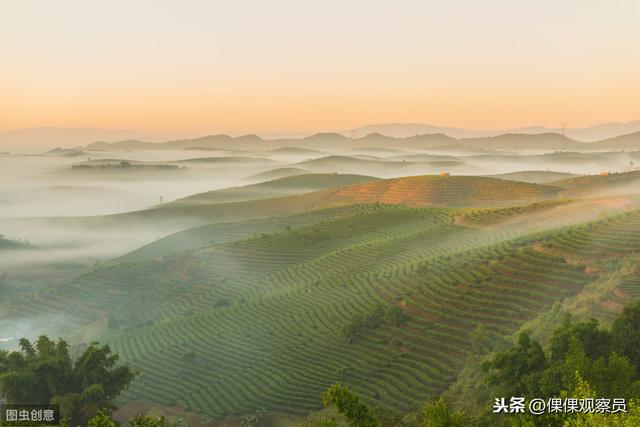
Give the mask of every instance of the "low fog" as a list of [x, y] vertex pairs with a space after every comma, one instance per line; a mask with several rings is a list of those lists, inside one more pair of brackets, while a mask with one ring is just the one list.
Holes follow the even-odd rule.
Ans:
[[[550, 174], [551, 178], [543, 176], [545, 171], [567, 173], [571, 176], [635, 170], [640, 160], [639, 152], [579, 153], [551, 152], [532, 154], [446, 150], [426, 150], [359, 146], [347, 149], [284, 147], [260, 151], [225, 150], [221, 149], [87, 151], [83, 149], [56, 149], [44, 152], [3, 152], [0, 156], [0, 292], [10, 296], [36, 291], [53, 283], [59, 283], [172, 233], [206, 222], [206, 218], [172, 218], [163, 222], [143, 216], [131, 222], [114, 220], [110, 215], [154, 209], [190, 195], [231, 187], [239, 187], [297, 174], [312, 173], [344, 173], [384, 178], [445, 173], [456, 175], [496, 175], [525, 171], [540, 181], [553, 185], [559, 174]], [[616, 184], [590, 187], [586, 193], [580, 186], [563, 189], [561, 197], [601, 198], [580, 204], [557, 205], [546, 210], [546, 221], [538, 223], [535, 230], [564, 225], [573, 221], [595, 219], [603, 215], [639, 206], [637, 197], [630, 196], [638, 193], [637, 182], [623, 182]], [[64, 318], [44, 318], [15, 323], [3, 317], [0, 310], [0, 346], [14, 346], [16, 336], [34, 336], [33, 331], [63, 331]], [[525, 217], [503, 224], [504, 229], [523, 230]], [[296, 194], [293, 190], [277, 188], [270, 194]]]
[[[67, 336], [68, 331], [69, 319], [64, 314], [49, 314], [36, 317], [18, 319], [0, 318], [0, 350], [16, 350], [19, 345], [19, 340], [24, 337], [34, 341], [39, 335], [48, 335], [52, 337]], [[72, 346], [81, 344], [82, 336], [76, 336], [75, 339], [71, 336], [69, 341]]]

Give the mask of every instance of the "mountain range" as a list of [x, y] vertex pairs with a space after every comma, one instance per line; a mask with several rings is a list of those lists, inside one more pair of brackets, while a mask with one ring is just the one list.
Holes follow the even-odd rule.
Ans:
[[447, 151], [485, 152], [498, 151], [603, 151], [640, 150], [640, 132], [635, 133], [588, 143], [576, 141], [558, 133], [530, 134], [505, 134], [496, 136], [458, 139], [442, 134], [427, 134], [403, 138], [391, 137], [376, 133], [369, 134], [359, 138], [350, 138], [338, 133], [323, 133], [297, 139], [286, 139], [266, 140], [256, 135], [247, 135], [236, 137], [225, 135], [212, 135], [198, 138], [174, 140], [160, 143], [137, 140], [126, 140], [113, 143], [97, 142], [88, 145], [86, 149], [97, 151], [126, 150], [191, 150], [195, 149], [248, 150], [264, 150], [291, 146], [327, 150], [342, 150], [362, 147], [373, 148], [387, 148], [394, 147], [408, 149], [421, 149]]
[[[256, 149], [275, 148], [292, 146], [321, 149], [355, 148], [359, 146], [388, 148], [392, 144], [398, 144], [406, 148], [432, 149], [436, 148], [512, 150], [522, 149], [531, 150], [605, 150], [638, 149], [638, 140], [640, 133], [640, 120], [626, 123], [605, 123], [585, 128], [564, 130], [539, 127], [531, 127], [502, 131], [480, 131], [415, 123], [380, 124], [364, 126], [356, 129], [332, 133], [321, 133], [305, 136], [271, 138], [255, 135], [212, 135], [195, 138], [179, 139], [162, 142], [145, 136], [134, 130], [109, 130], [89, 128], [55, 128], [51, 127], [31, 128], [0, 132], [0, 146], [17, 147], [73, 147], [86, 146], [93, 150], [124, 149], [142, 150], [147, 149]], [[349, 141], [357, 143], [344, 146]]]
[[420, 123], [393, 123], [368, 125], [341, 132], [345, 135], [365, 135], [371, 133], [377, 133], [400, 138], [418, 135], [440, 133], [456, 138], [473, 138], [497, 136], [503, 134], [528, 134], [561, 133], [572, 139], [583, 142], [591, 142], [615, 137], [640, 131], [640, 120], [623, 123], [617, 122], [599, 124], [582, 128], [567, 128], [563, 131], [562, 126], [555, 128], [536, 126], [525, 127], [513, 129], [491, 130], [492, 131], [474, 130], [451, 127], [443, 127]]

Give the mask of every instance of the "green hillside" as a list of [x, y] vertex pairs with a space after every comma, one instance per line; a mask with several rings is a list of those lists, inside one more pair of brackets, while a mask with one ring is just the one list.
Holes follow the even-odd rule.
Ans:
[[479, 173], [483, 169], [458, 159], [432, 159], [428, 161], [422, 161], [419, 157], [415, 159], [405, 158], [391, 160], [390, 158], [379, 158], [374, 156], [356, 155], [349, 156], [339, 155], [332, 155], [292, 164], [293, 166], [320, 173], [330, 173], [334, 172], [349, 173], [355, 173], [378, 176], [385, 176], [414, 175], [430, 173], [437, 173], [443, 169], [450, 172], [470, 174]]
[[240, 187], [229, 188], [202, 193], [180, 199], [162, 207], [190, 204], [200, 204], [223, 203], [271, 198], [340, 187], [368, 182], [378, 179], [374, 177], [348, 174], [302, 174], [277, 179], [257, 184]]
[[366, 205], [353, 205], [345, 207], [319, 210], [306, 213], [296, 214], [290, 216], [276, 217], [238, 222], [225, 222], [194, 227], [170, 235], [142, 247], [120, 257], [112, 262], [116, 263], [157, 257], [211, 245], [245, 239], [268, 233], [273, 233], [309, 225], [333, 219], [357, 215], [369, 209]]
[[579, 175], [564, 172], [544, 171], [521, 171], [517, 172], [507, 173], [495, 175], [490, 175], [487, 177], [524, 182], [535, 184], [547, 184], [552, 183], [555, 181], [577, 177]]
[[593, 149], [604, 150], [640, 150], [640, 132], [635, 132], [628, 134], [619, 136], [598, 141], [591, 144]]
[[640, 193], [640, 171], [634, 171], [625, 173], [606, 173], [599, 175], [591, 175], [567, 179], [551, 182], [550, 184], [564, 189], [561, 194], [573, 197], [576, 196], [587, 196], [605, 193], [605, 194], [622, 193]]
[[105, 216], [27, 220], [27, 222], [77, 227], [109, 227], [116, 226], [126, 228], [149, 227], [159, 227], [165, 232], [173, 232], [199, 225], [224, 222], [232, 222], [296, 214], [321, 209], [377, 202], [413, 206], [479, 207], [520, 205], [554, 198], [560, 189], [553, 187], [481, 177], [449, 176], [414, 176], [400, 178], [372, 181], [340, 188], [323, 190], [289, 196], [225, 203], [193, 204], [168, 204], [149, 209]]
[[286, 167], [284, 168], [279, 168], [268, 170], [264, 172], [250, 176], [246, 179], [253, 181], [265, 181], [282, 178], [289, 176], [310, 173], [302, 168], [292, 168]]
[[330, 173], [335, 172], [351, 171], [365, 168], [372, 169], [376, 168], [385, 169], [403, 167], [400, 162], [389, 161], [378, 159], [364, 159], [354, 156], [331, 155], [315, 159], [308, 160], [294, 164], [293, 167], [298, 167], [316, 172]]
[[227, 167], [231, 166], [235, 167], [244, 166], [253, 166], [257, 165], [266, 166], [274, 166], [282, 163], [272, 159], [261, 157], [239, 156], [221, 156], [219, 157], [210, 157], [194, 158], [169, 162], [167, 163], [191, 166], [216, 166]]
[[32, 247], [29, 244], [5, 238], [3, 235], [0, 235], [0, 251], [6, 250], [25, 249]]
[[558, 194], [559, 188], [483, 177], [449, 176], [414, 176], [394, 179], [382, 180], [356, 186], [352, 186], [338, 190], [322, 202], [326, 206], [353, 200], [362, 203], [380, 202], [394, 204], [403, 204], [413, 206], [491, 206], [515, 204], [519, 204], [553, 198]]
[[[333, 382], [344, 381], [368, 401], [403, 410], [449, 387], [472, 352], [489, 350], [558, 300], [576, 294], [599, 277], [586, 267], [613, 254], [640, 251], [640, 210], [585, 225], [530, 236], [525, 229], [502, 229], [493, 226], [521, 214], [543, 213], [563, 203], [537, 205], [489, 220], [476, 216], [472, 222], [460, 223], [459, 216], [473, 211], [374, 204], [291, 217], [292, 228], [282, 230], [283, 222], [251, 222], [224, 233], [223, 228], [201, 228], [179, 238], [167, 238], [153, 254], [136, 253], [42, 292], [22, 298], [16, 305], [2, 307], [10, 316], [64, 312], [87, 330], [96, 332], [142, 374], [127, 394], [125, 399], [142, 399], [162, 405], [179, 405], [191, 411], [221, 418], [246, 414], [262, 408], [279, 413], [303, 413], [320, 408], [319, 394]], [[200, 230], [221, 240], [209, 245], [204, 241], [185, 244], [179, 239], [193, 240]], [[637, 291], [632, 277], [622, 285], [629, 296]], [[585, 258], [567, 257], [566, 248]], [[243, 239], [245, 233], [264, 233]]]

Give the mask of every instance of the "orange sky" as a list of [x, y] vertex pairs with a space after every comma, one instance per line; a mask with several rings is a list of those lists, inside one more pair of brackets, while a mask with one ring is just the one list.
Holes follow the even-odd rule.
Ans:
[[640, 120], [640, 55], [636, 54], [640, 33], [640, 2], [584, 0], [515, 2], [504, 0], [466, 1], [330, 2], [312, 5], [290, 0], [269, 2], [240, 1], [225, 5], [204, 1], [167, 2], [146, 0], [103, 2], [25, 0], [0, 4], [0, 130], [40, 126], [130, 128], [153, 134], [171, 133], [320, 131], [346, 129], [365, 124], [387, 122], [417, 122], [481, 129], [510, 128], [535, 124], [555, 127], [562, 121], [575, 128], [605, 121]]

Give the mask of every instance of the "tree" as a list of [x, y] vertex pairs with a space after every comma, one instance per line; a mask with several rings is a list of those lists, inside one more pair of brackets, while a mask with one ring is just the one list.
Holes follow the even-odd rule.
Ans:
[[483, 365], [483, 369], [489, 373], [487, 379], [489, 384], [498, 388], [501, 396], [517, 396], [538, 397], [540, 393], [540, 382], [547, 364], [544, 352], [539, 342], [532, 340], [526, 333], [519, 335], [517, 345], [504, 353], [499, 353]]
[[[583, 413], [574, 414], [570, 417], [566, 416], [563, 425], [565, 427], [634, 427], [640, 425], [640, 402], [633, 398], [629, 403], [628, 408], [628, 412], [615, 414]], [[576, 398], [594, 398], [599, 395], [587, 381], [582, 378], [580, 374], [576, 370], [574, 382], [575, 386], [569, 393], [565, 392], [561, 393], [563, 397], [570, 396]]]
[[396, 327], [406, 320], [406, 316], [404, 312], [400, 307], [394, 305], [387, 308], [384, 313], [384, 318], [385, 322]]
[[468, 425], [468, 423], [461, 412], [455, 411], [451, 411], [449, 407], [442, 397], [440, 397], [426, 403], [422, 411], [422, 418], [421, 427], [460, 427]]
[[322, 399], [323, 403], [326, 407], [334, 405], [340, 413], [344, 416], [348, 426], [353, 427], [378, 427], [379, 425], [377, 421], [371, 413], [369, 408], [357, 395], [353, 393], [345, 386], [338, 384], [334, 384], [323, 394]]
[[585, 322], [575, 323], [571, 323], [571, 319], [568, 315], [564, 320], [562, 326], [555, 330], [550, 341], [550, 360], [554, 363], [563, 359], [569, 350], [569, 344], [571, 341], [572, 337], [582, 343], [584, 350], [590, 359], [596, 359], [600, 357], [605, 356], [610, 352], [611, 342], [611, 334], [606, 330], [600, 329], [597, 320], [593, 319]]
[[139, 415], [130, 420], [130, 427], [167, 427], [167, 423], [164, 416], [157, 417]]
[[640, 401], [640, 380], [637, 367], [633, 362], [640, 351], [640, 303], [626, 307], [614, 321], [611, 331], [600, 328], [596, 320], [574, 323], [567, 317], [559, 328], [554, 331], [549, 346], [549, 357], [545, 359], [545, 355], [537, 342], [533, 341], [525, 335], [521, 335], [517, 344], [506, 352], [497, 354], [483, 366], [488, 373], [486, 381], [494, 396], [519, 396], [544, 398], [557, 397], [565, 398], [610, 397], [627, 398], [629, 413], [607, 414], [548, 414], [536, 417], [529, 415], [509, 416], [509, 421], [514, 425], [616, 426], [640, 425]]
[[616, 352], [627, 357], [631, 363], [635, 366], [636, 371], [640, 372], [640, 302], [624, 307], [622, 314], [616, 318], [612, 326], [612, 335], [613, 347]]
[[110, 417], [102, 410], [97, 413], [97, 415], [89, 421], [89, 427], [116, 427], [116, 425]]
[[20, 351], [0, 354], [0, 394], [10, 403], [22, 403], [27, 402], [60, 404], [62, 416], [68, 419], [72, 425], [85, 425], [101, 410], [109, 411], [115, 409], [114, 400], [131, 382], [135, 376], [134, 370], [126, 366], [117, 366], [118, 356], [112, 354], [109, 346], [101, 346], [97, 343], [91, 343], [76, 361], [72, 361], [69, 352], [69, 345], [61, 338], [57, 343], [42, 335], [34, 344], [24, 338], [20, 340]]

